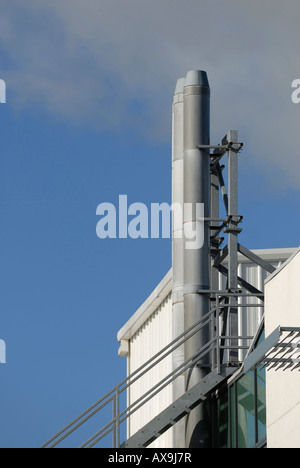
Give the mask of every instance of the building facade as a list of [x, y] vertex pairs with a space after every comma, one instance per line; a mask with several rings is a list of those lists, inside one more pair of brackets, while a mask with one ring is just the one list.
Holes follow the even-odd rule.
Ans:
[[[239, 370], [223, 385], [213, 391], [209, 397], [211, 412], [211, 438], [213, 447], [232, 448], [247, 448], [266, 446], [268, 432], [268, 446], [278, 445], [274, 434], [278, 433], [277, 425], [281, 414], [277, 414], [274, 408], [278, 408], [277, 402], [283, 395], [273, 393], [272, 388], [277, 385], [276, 379], [280, 379], [279, 374], [272, 375], [271, 370], [267, 381], [269, 386], [266, 391], [266, 370], [258, 368], [244, 374]], [[254, 297], [239, 297], [238, 321], [239, 335], [245, 337], [239, 340], [238, 360], [241, 365], [247, 354], [262, 342], [265, 336], [272, 332], [278, 324], [297, 326], [294, 315], [299, 303], [296, 296], [300, 292], [294, 284], [295, 295], [294, 299], [288, 286], [291, 274], [295, 284], [297, 276], [293, 270], [298, 267], [298, 278], [300, 256], [295, 249], [272, 249], [252, 251], [277, 269], [271, 276], [260, 266], [252, 263], [240, 254], [238, 260], [238, 274], [262, 292], [266, 281], [266, 308], [261, 307], [261, 301]], [[184, 323], [174, 319], [172, 313], [172, 269], [165, 277], [145, 302], [132, 316], [117, 334], [120, 343], [119, 356], [126, 357], [128, 374], [132, 374], [141, 366], [180, 335], [184, 330]], [[184, 375], [179, 375], [177, 379], [171, 382], [139, 408], [127, 419], [127, 438], [132, 436], [185, 392]], [[158, 365], [152, 368], [127, 389], [127, 403], [129, 407], [143, 395], [155, 387], [172, 372], [175, 363], [179, 362], [184, 353], [182, 345], [173, 353], [168, 354]], [[185, 448], [185, 419], [183, 418], [152, 443], [149, 447], [162, 448]], [[225, 289], [224, 276], [219, 274], [219, 290]], [[288, 401], [298, 404], [297, 395]], [[282, 312], [289, 307], [289, 316]], [[276, 303], [276, 312], [272, 311]], [[283, 289], [288, 297], [282, 294]]]
[[[299, 361], [299, 354], [296, 354], [300, 339], [293, 337], [292, 342], [296, 352], [292, 354], [290, 364], [285, 366], [278, 370], [270, 369], [266, 372], [267, 432], [268, 448], [300, 448], [300, 377], [299, 368], [295, 367]], [[300, 270], [300, 249], [297, 249], [293, 256], [266, 280], [265, 285], [265, 333], [267, 337], [278, 326], [290, 327], [293, 329], [300, 326], [300, 290], [299, 286]], [[294, 369], [291, 365], [295, 363]]]

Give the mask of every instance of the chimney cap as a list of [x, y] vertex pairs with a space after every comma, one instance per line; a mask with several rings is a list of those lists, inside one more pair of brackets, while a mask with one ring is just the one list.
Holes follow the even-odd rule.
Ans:
[[185, 78], [180, 78], [179, 80], [178, 78], [176, 85], [174, 94], [178, 94], [183, 93], [183, 91], [185, 84]]
[[206, 72], [201, 70], [192, 70], [187, 73], [185, 81], [185, 87], [190, 86], [198, 86], [209, 87], [208, 77]]

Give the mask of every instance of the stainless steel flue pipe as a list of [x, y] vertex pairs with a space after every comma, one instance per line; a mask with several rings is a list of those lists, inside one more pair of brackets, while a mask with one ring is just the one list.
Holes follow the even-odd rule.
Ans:
[[[188, 72], [185, 80], [183, 94], [184, 122], [183, 129], [184, 167], [184, 231], [185, 235], [184, 258], [184, 325], [186, 330], [209, 312], [210, 302], [209, 295], [198, 292], [210, 288], [210, 232], [208, 223], [203, 222], [203, 217], [210, 218], [210, 163], [209, 148], [199, 149], [200, 145], [210, 145], [210, 88], [206, 72], [197, 70]], [[208, 409], [206, 403], [202, 403], [187, 416], [186, 437], [186, 447], [210, 447], [210, 434]], [[210, 371], [209, 364], [209, 355], [197, 363], [186, 377], [187, 390], [197, 384]], [[185, 350], [185, 360], [193, 355], [209, 342], [209, 326], [207, 326], [186, 343]], [[194, 244], [190, 242], [190, 233], [195, 233], [197, 238]]]
[[[175, 339], [184, 332], [184, 299], [183, 295], [184, 283], [184, 247], [183, 216], [184, 192], [183, 125], [183, 91], [186, 78], [182, 78], [177, 81], [173, 100], [172, 115], [172, 204], [173, 208], [172, 227], [172, 254], [173, 276], [172, 303], [172, 338]], [[174, 446], [177, 448], [185, 448], [185, 420], [183, 419], [173, 427]], [[172, 393], [173, 402], [185, 392], [185, 378], [183, 374], [173, 382]], [[185, 360], [183, 344], [172, 353], [172, 370], [177, 369]]]

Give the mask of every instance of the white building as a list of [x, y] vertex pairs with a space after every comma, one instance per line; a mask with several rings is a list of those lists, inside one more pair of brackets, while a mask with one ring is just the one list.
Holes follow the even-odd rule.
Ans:
[[[289, 431], [285, 428], [286, 441], [282, 436], [282, 429], [287, 425], [292, 431], [300, 426], [299, 420], [300, 402], [300, 374], [296, 372], [282, 375], [281, 371], [267, 372], [267, 390], [265, 398], [265, 371], [256, 370], [240, 378], [239, 371], [227, 382], [224, 391], [219, 389], [211, 395], [213, 402], [212, 429], [215, 446], [247, 447], [265, 445], [268, 437], [268, 446], [293, 445], [300, 445], [300, 433], [293, 438], [289, 437]], [[239, 255], [238, 275], [262, 291], [266, 280], [265, 335], [267, 336], [278, 326], [300, 326], [300, 293], [298, 288], [300, 267], [300, 254], [298, 249], [273, 249], [252, 251], [257, 255], [275, 267], [276, 271], [271, 276], [259, 266], [252, 263], [245, 257]], [[172, 271], [171, 269], [154, 291], [121, 329], [118, 334], [120, 344], [119, 355], [127, 358], [128, 376], [132, 373], [183, 332], [183, 328], [174, 327], [172, 315]], [[174, 401], [174, 395], [184, 392], [183, 376], [170, 384], [129, 417], [127, 427], [127, 438], [132, 436]], [[127, 401], [129, 406], [168, 375], [173, 370], [172, 353], [128, 388]], [[239, 307], [239, 335], [258, 337], [257, 332], [263, 329], [263, 309], [257, 306], [261, 300], [250, 298], [253, 307]], [[164, 448], [185, 448], [185, 422], [183, 418], [152, 443], [151, 447]], [[284, 398], [287, 383], [293, 383], [296, 378], [297, 385], [289, 385], [289, 399]], [[239, 350], [239, 360], [244, 361], [246, 350]], [[249, 339], [239, 343], [251, 345], [253, 340]], [[222, 275], [220, 275], [220, 290], [224, 289]], [[257, 409], [252, 408], [255, 400]]]
[[[267, 416], [267, 442], [269, 448], [300, 448], [300, 374], [297, 369], [291, 372], [289, 368], [285, 370], [277, 370], [271, 369], [267, 371], [266, 388]], [[300, 271], [300, 249], [297, 249], [295, 253], [275, 272], [265, 281], [265, 332], [267, 337], [277, 326], [292, 327], [300, 327], [300, 289], [299, 285]], [[294, 343], [296, 346], [300, 341], [296, 339]], [[296, 352], [295, 359], [299, 357]]]

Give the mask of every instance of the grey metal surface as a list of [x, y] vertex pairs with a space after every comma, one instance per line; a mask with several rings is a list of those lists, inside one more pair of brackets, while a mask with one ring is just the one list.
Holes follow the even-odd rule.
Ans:
[[220, 373], [212, 372], [206, 376], [203, 380], [199, 382], [173, 403], [134, 435], [121, 445], [121, 448], [141, 448], [146, 447], [157, 438], [186, 415], [190, 413], [201, 401], [205, 401], [208, 395], [230, 376], [235, 372], [236, 368], [223, 367]]
[[[210, 90], [206, 71], [189, 71], [186, 77], [184, 91], [184, 210], [185, 236], [184, 269], [184, 290], [185, 328], [188, 328], [199, 320], [210, 309], [210, 300], [207, 295], [197, 293], [197, 289], [210, 289], [210, 232], [208, 223], [202, 223], [197, 218], [197, 208], [200, 204], [204, 204], [204, 217], [210, 218], [210, 163], [209, 148], [199, 149], [200, 145], [210, 145]], [[199, 405], [196, 409], [189, 414], [186, 429], [186, 447], [195, 446], [207, 443], [205, 439], [208, 433], [207, 428], [208, 423], [203, 405]], [[203, 347], [209, 340], [209, 327], [207, 326], [185, 344], [185, 357], [187, 358]], [[188, 373], [186, 383], [187, 389], [191, 388], [203, 378], [208, 372], [209, 356], [206, 357]], [[187, 248], [188, 238], [186, 234], [188, 229], [195, 232], [198, 228], [203, 234], [203, 245], [191, 249]], [[186, 209], [191, 206], [191, 210]]]
[[269, 350], [277, 344], [280, 338], [280, 327], [276, 328], [272, 334], [263, 341], [257, 348], [253, 350], [245, 360], [243, 369], [245, 374], [246, 373], [255, 367], [264, 357]]
[[[238, 252], [237, 248], [238, 244], [238, 235], [241, 230], [238, 226], [238, 158], [238, 153], [239, 149], [236, 145], [238, 142], [238, 131], [230, 131], [227, 136], [228, 142], [232, 145], [228, 153], [228, 214], [231, 218], [227, 228], [224, 232], [228, 232], [228, 290], [233, 293], [238, 292]], [[238, 336], [238, 321], [237, 296], [231, 296], [229, 303], [230, 312], [228, 324], [229, 335]], [[229, 361], [234, 362], [238, 361], [237, 349], [233, 349], [229, 351]], [[236, 346], [237, 342], [234, 340], [232, 344]]]
[[[259, 290], [255, 287], [242, 278], [238, 276], [238, 284], [245, 289], [251, 294], [255, 294], [258, 298], [262, 300], [264, 299], [264, 295], [262, 291]], [[228, 277], [229, 273], [227, 268], [223, 265], [218, 265], [218, 267], [217, 267], [220, 272], [227, 277]]]
[[238, 251], [250, 260], [250, 261], [259, 265], [263, 268], [270, 273], [272, 273], [277, 269], [274, 267], [269, 263], [265, 261], [246, 248], [242, 245], [238, 243], [237, 248], [238, 246]]
[[[172, 261], [173, 273], [172, 296], [172, 337], [176, 339], [184, 330], [184, 300], [183, 296], [184, 280], [184, 234], [183, 229], [184, 177], [183, 140], [183, 90], [185, 82], [185, 78], [181, 78], [177, 82], [173, 100], [172, 115], [172, 207], [176, 206], [178, 211], [173, 211], [172, 224]], [[172, 385], [172, 396], [174, 401], [184, 393], [185, 385], [185, 380], [184, 376], [180, 376]], [[184, 362], [184, 345], [175, 349], [172, 355], [172, 370], [174, 370]], [[174, 428], [174, 445], [180, 447], [184, 442], [184, 420]]]
[[245, 360], [244, 365], [243, 372], [246, 373], [255, 368], [260, 367], [269, 370], [273, 369], [278, 370], [294, 370], [300, 368], [300, 328], [296, 327], [278, 327], [256, 348], [249, 354]]

